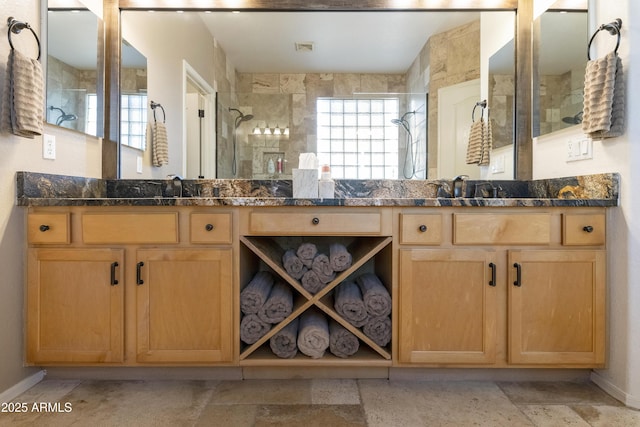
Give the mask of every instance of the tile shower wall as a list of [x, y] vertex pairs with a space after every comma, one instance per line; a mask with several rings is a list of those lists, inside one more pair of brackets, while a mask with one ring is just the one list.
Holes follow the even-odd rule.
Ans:
[[427, 128], [428, 140], [428, 178], [434, 178], [437, 170], [438, 104], [438, 89], [459, 83], [480, 78], [480, 20], [472, 22], [432, 36], [427, 42], [407, 73], [408, 92], [428, 92], [428, 124]]
[[[316, 152], [316, 98], [321, 97], [353, 97], [354, 92], [393, 93], [406, 93], [406, 75], [393, 74], [321, 73], [292, 74], [262, 73], [236, 73], [235, 93], [220, 94], [220, 99], [228, 101], [245, 114], [252, 114], [255, 118], [241, 124], [236, 133], [238, 162], [237, 167], [237, 177], [259, 179], [282, 178], [291, 178], [291, 169], [297, 167], [299, 154], [303, 152]], [[230, 169], [226, 165], [231, 163], [232, 149], [225, 150], [219, 149], [219, 178], [231, 178]], [[252, 132], [255, 126], [262, 128], [289, 128], [289, 136], [255, 135]], [[226, 131], [221, 129], [222, 137], [226, 133], [228, 147], [232, 144], [233, 118], [218, 121], [222, 126], [226, 126]], [[284, 158], [284, 168], [281, 174], [267, 172], [269, 159], [276, 161], [278, 157]], [[223, 118], [227, 113], [225, 106], [218, 109]], [[406, 100], [401, 106], [401, 111], [407, 107]]]
[[566, 128], [574, 125], [574, 123], [563, 122], [563, 118], [570, 119], [574, 118], [583, 108], [584, 68], [583, 67], [566, 72], [560, 75], [542, 75], [540, 78], [540, 134], [542, 135]]
[[[413, 138], [416, 169], [415, 178], [433, 178], [437, 169], [437, 100], [438, 89], [480, 77], [480, 21], [476, 20], [430, 38], [405, 74], [311, 73], [307, 74], [249, 73], [236, 73], [229, 62], [223, 49], [216, 44], [215, 49], [216, 84], [218, 89], [217, 134], [218, 178], [233, 178], [231, 167], [233, 156], [233, 137], [235, 113], [230, 114], [228, 108], [232, 107], [255, 117], [250, 121], [242, 122], [237, 130], [237, 177], [258, 179], [291, 178], [291, 169], [297, 167], [299, 152], [316, 152], [316, 97], [352, 97], [354, 92], [395, 93], [410, 93], [407, 99], [401, 100], [400, 112], [417, 111], [410, 119]], [[289, 128], [289, 136], [252, 135], [255, 126]], [[282, 156], [285, 162], [282, 174], [269, 174], [267, 169], [268, 161]], [[401, 135], [401, 148], [405, 142], [404, 135]], [[496, 92], [505, 86], [496, 84]], [[502, 93], [495, 93], [499, 96], [508, 96]]]
[[83, 70], [77, 69], [63, 62], [52, 56], [48, 56], [47, 61], [47, 100], [46, 121], [55, 124], [57, 119], [61, 113], [57, 110], [49, 110], [50, 107], [60, 108], [68, 114], [73, 114], [77, 115], [78, 119], [73, 121], [67, 121], [62, 124], [63, 127], [79, 131], [84, 132], [86, 120], [86, 97], [87, 93], [95, 93], [96, 87], [96, 70]]

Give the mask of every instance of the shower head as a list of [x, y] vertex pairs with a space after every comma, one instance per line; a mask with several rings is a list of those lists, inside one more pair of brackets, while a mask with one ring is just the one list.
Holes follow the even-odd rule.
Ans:
[[238, 109], [229, 107], [229, 112], [234, 111], [238, 113], [239, 115], [235, 120], [235, 128], [239, 128], [238, 127], [242, 122], [251, 120], [255, 117], [251, 114], [246, 115], [239, 110]]
[[78, 119], [77, 115], [73, 114], [65, 114], [58, 117], [58, 119], [56, 121], [56, 125], [60, 125], [64, 122], [69, 121], [74, 121]]
[[56, 125], [60, 125], [64, 122], [69, 121], [73, 121], [78, 119], [77, 115], [73, 114], [66, 114], [65, 111], [60, 108], [52, 106], [51, 107], [50, 105], [49, 110], [57, 110], [61, 113], [59, 117], [56, 120]]
[[416, 113], [415, 111], [411, 111], [404, 113], [400, 118], [396, 119], [391, 119], [391, 123], [398, 126], [402, 126], [408, 133], [409, 131], [409, 123], [407, 117], [408, 115], [412, 115]]
[[574, 125], [579, 124], [581, 124], [583, 120], [583, 113], [581, 110], [580, 112], [573, 116], [569, 117], [563, 117], [562, 120], [565, 123]]
[[413, 111], [409, 111], [405, 113], [402, 115], [400, 120], [406, 120], [404, 121], [408, 120], [405, 118], [409, 115], [413, 115], [417, 113], [416, 112], [415, 110]]

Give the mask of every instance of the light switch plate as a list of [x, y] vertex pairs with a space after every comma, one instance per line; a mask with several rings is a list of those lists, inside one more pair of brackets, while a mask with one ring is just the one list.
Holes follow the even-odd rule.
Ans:
[[56, 145], [55, 136], [53, 135], [44, 134], [43, 137], [43, 154], [42, 152], [43, 159], [49, 159], [54, 160], [56, 157]]
[[138, 174], [142, 174], [143, 172], [143, 160], [142, 156], [137, 156], [136, 161], [136, 171]]

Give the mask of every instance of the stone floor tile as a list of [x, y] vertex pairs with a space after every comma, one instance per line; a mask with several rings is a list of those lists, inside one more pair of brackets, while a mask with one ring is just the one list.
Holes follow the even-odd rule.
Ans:
[[576, 412], [593, 427], [640, 427], [640, 411], [622, 406], [599, 406], [577, 405], [571, 408]]
[[511, 403], [501, 390], [493, 382], [415, 382], [407, 381], [397, 382], [382, 380], [359, 380], [361, 397], [369, 427], [408, 426], [489, 426], [493, 427], [504, 426], [534, 426], [517, 407]]
[[526, 405], [520, 407], [523, 413], [533, 422], [536, 427], [556, 427], [560, 426], [573, 427], [590, 427], [590, 425], [568, 406], [562, 405]]
[[620, 406], [621, 404], [607, 394], [594, 384], [590, 382], [550, 382], [542, 381], [540, 382], [498, 382], [497, 384], [508, 397], [513, 402], [520, 405], [545, 405], [581, 403], [586, 404]]
[[311, 404], [358, 405], [361, 403], [357, 381], [352, 379], [313, 379], [311, 382]]
[[311, 380], [247, 380], [243, 381], [220, 381], [215, 388], [215, 392], [212, 397], [211, 403], [216, 404], [249, 404], [253, 405], [284, 404], [307, 404], [311, 403]]
[[16, 400], [22, 402], [55, 402], [61, 400], [66, 395], [79, 385], [81, 384], [82, 380], [64, 380], [52, 379], [54, 380], [45, 379], [24, 393]]
[[199, 427], [224, 426], [235, 427], [252, 427], [255, 425], [258, 406], [254, 405], [235, 405], [237, 404], [225, 405], [209, 404], [204, 408], [194, 426]]
[[[11, 406], [3, 409], [17, 412], [8, 412], [0, 413], [0, 426], [28, 426], [33, 425], [39, 419], [43, 419], [42, 412], [45, 408], [54, 409], [54, 407], [40, 407], [41, 404], [50, 404], [54, 405], [58, 404], [59, 408], [64, 409], [65, 397], [68, 394], [82, 382], [75, 380], [44, 380], [25, 392], [11, 402]], [[48, 412], [45, 416], [51, 421], [62, 420], [66, 414], [65, 412], [59, 413]]]
[[210, 399], [213, 389], [206, 387], [204, 381], [86, 381], [79, 385], [71, 392], [65, 396], [64, 400], [72, 405], [72, 411], [65, 414], [42, 414], [36, 421], [36, 425], [57, 425], [58, 421], [65, 425], [82, 425], [154, 427], [167, 425], [176, 426], [190, 426], [195, 422]]
[[361, 405], [266, 405], [259, 408], [256, 417], [255, 427], [342, 427], [368, 427]]

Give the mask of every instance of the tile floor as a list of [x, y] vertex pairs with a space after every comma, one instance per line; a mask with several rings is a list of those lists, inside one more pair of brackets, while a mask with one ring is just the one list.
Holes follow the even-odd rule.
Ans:
[[[351, 380], [347, 379], [211, 381], [85, 381], [52, 379], [43, 381], [13, 401], [13, 410], [25, 404], [27, 411], [23, 413], [0, 413], [0, 426], [184, 426], [279, 426], [330, 427], [353, 426], [385, 427], [414, 426], [540, 426], [544, 427], [573, 426], [623, 427], [640, 426], [640, 412], [623, 406], [592, 383], [584, 382], [529, 382], [451, 381], [447, 382], [393, 381], [378, 379]], [[33, 402], [46, 403], [41, 412], [34, 410]], [[12, 409], [3, 405], [3, 410]]]

